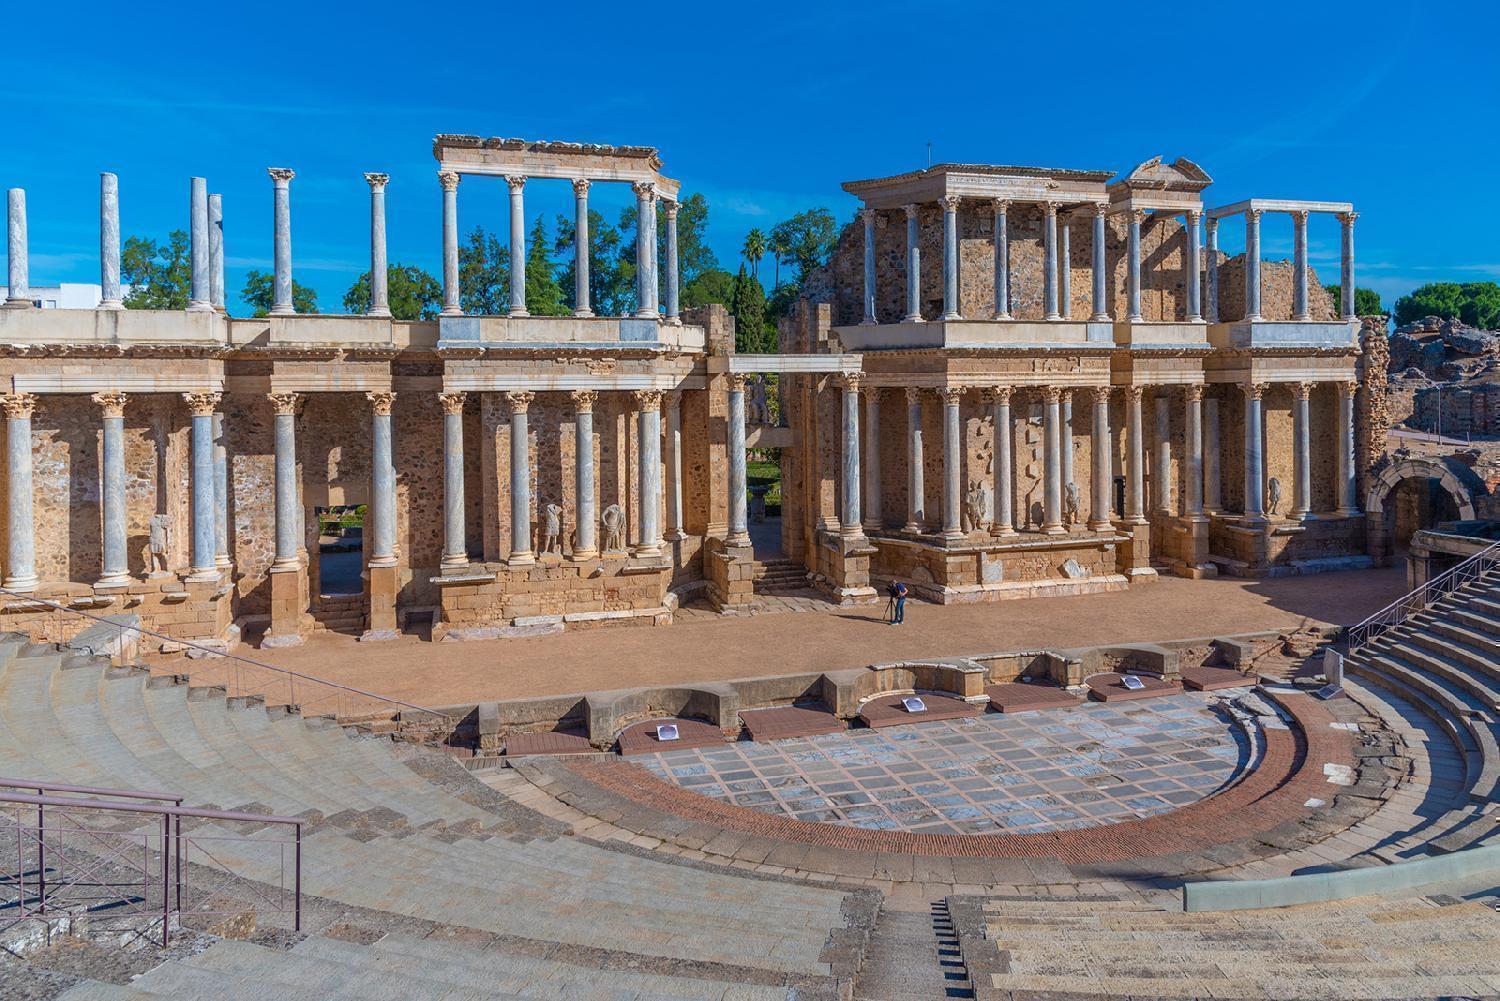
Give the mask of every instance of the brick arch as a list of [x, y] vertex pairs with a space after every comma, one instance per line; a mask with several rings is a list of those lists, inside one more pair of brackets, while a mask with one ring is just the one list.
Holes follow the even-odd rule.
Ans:
[[1370, 515], [1383, 515], [1386, 501], [1401, 481], [1411, 478], [1436, 479], [1453, 498], [1462, 520], [1474, 520], [1475, 509], [1471, 492], [1444, 462], [1437, 459], [1416, 457], [1406, 459], [1392, 465], [1381, 472], [1370, 486], [1366, 504], [1366, 512]]

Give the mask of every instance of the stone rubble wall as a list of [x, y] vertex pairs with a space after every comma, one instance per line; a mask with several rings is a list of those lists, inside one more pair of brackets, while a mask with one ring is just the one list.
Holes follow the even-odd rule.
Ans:
[[[1261, 314], [1264, 320], [1281, 321], [1293, 319], [1294, 269], [1291, 260], [1262, 260], [1260, 265], [1261, 285]], [[1243, 319], [1245, 312], [1245, 259], [1243, 254], [1226, 258], [1222, 256], [1218, 271], [1219, 315], [1220, 322], [1231, 322]], [[1309, 311], [1313, 322], [1338, 320], [1337, 310], [1315, 269], [1308, 267], [1308, 284]]]

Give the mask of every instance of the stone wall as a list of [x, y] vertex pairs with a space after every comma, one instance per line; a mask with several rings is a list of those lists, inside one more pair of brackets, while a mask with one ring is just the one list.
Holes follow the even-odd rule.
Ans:
[[[1289, 320], [1293, 318], [1294, 272], [1290, 260], [1262, 260], [1260, 266], [1261, 288], [1261, 314], [1264, 320]], [[1242, 254], [1221, 260], [1218, 271], [1219, 307], [1218, 314], [1220, 322], [1230, 322], [1242, 319], [1245, 313], [1245, 258]], [[1315, 270], [1308, 267], [1308, 288], [1309, 310], [1312, 321], [1332, 321], [1338, 318], [1337, 310]]]

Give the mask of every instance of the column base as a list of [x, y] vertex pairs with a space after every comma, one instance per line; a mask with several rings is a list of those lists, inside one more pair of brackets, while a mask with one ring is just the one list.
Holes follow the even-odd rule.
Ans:
[[642, 309], [637, 311], [632, 315], [638, 319], [659, 319], [660, 315], [659, 311], [654, 309]]
[[1063, 535], [1068, 534], [1068, 529], [1061, 524], [1051, 525], [1044, 524], [1042, 528], [1042, 533], [1048, 535]]
[[956, 321], [964, 319], [961, 314], [957, 312], [946, 312], [941, 315], [940, 319], [943, 321]]
[[506, 315], [510, 318], [528, 318], [531, 314], [523, 308], [511, 308]]
[[1125, 322], [1134, 323], [1138, 323], [1143, 322], [1143, 315], [1139, 313], [1128, 314]]
[[1357, 508], [1337, 508], [1334, 513], [1338, 517], [1350, 518], [1359, 517], [1363, 517], [1363, 511]]
[[120, 310], [124, 308], [122, 300], [118, 299], [103, 300], [97, 308], [103, 310]]
[[860, 325], [877, 325], [878, 321], [873, 317], [867, 316], [860, 321]]
[[1009, 321], [1013, 318], [1010, 313], [1006, 311], [1000, 311], [993, 314], [992, 319], [998, 321]]
[[632, 555], [639, 558], [654, 558], [662, 555], [664, 547], [660, 542], [648, 545], [640, 545], [635, 548]]
[[1052, 313], [1044, 315], [1044, 322], [1057, 322], [1062, 320], [1060, 313]]
[[291, 306], [273, 306], [269, 311], [268, 315], [275, 316], [280, 316], [295, 315], [295, 309]]
[[33, 302], [29, 299], [14, 297], [7, 298], [4, 304], [4, 308], [15, 309], [26, 309], [33, 308]]
[[575, 309], [571, 315], [576, 318], [591, 318], [596, 314], [590, 309]]
[[742, 532], [738, 533], [730, 533], [726, 538], [726, 545], [733, 547], [751, 546], [751, 539], [747, 532]]
[[31, 592], [38, 586], [39, 580], [34, 574], [29, 576], [6, 579], [1, 586], [6, 590], [22, 592]]
[[220, 570], [216, 567], [209, 567], [205, 568], [190, 568], [189, 575], [184, 579], [188, 582], [208, 582], [217, 581], [220, 577]]
[[600, 553], [595, 549], [590, 549], [586, 550], [574, 550], [571, 555], [572, 562], [581, 562], [595, 559], [599, 557]]
[[678, 542], [687, 539], [689, 534], [680, 528], [669, 530], [666, 535], [667, 542]]
[[470, 565], [467, 555], [462, 556], [445, 556], [441, 559], [440, 566], [440, 572], [445, 574], [458, 572], [459, 573], [465, 572], [469, 569]]
[[1090, 520], [1087, 524], [1088, 530], [1102, 533], [1113, 531], [1113, 523], [1108, 520]]
[[121, 570], [107, 573], [96, 581], [95, 588], [108, 588], [126, 586], [134, 582], [128, 571]]
[[439, 316], [460, 316], [464, 315], [463, 310], [459, 307], [445, 307], [440, 312]]
[[512, 553], [506, 562], [510, 566], [526, 566], [535, 565], [536, 561], [536, 555], [532, 552], [523, 552], [521, 553]]
[[901, 322], [910, 323], [916, 323], [925, 322], [924, 318], [918, 314], [908, 314], [902, 318]]
[[998, 525], [992, 526], [990, 534], [994, 537], [1001, 538], [1007, 538], [1014, 537], [1019, 535], [1013, 525]]
[[195, 300], [189, 302], [185, 310], [189, 312], [215, 312], [213, 305], [208, 300]]
[[1090, 318], [1090, 322], [1111, 322], [1111, 318], [1109, 314], [1100, 312], [1092, 314]]
[[365, 315], [371, 318], [391, 318], [393, 314], [389, 308], [381, 308], [377, 309], [371, 308]]

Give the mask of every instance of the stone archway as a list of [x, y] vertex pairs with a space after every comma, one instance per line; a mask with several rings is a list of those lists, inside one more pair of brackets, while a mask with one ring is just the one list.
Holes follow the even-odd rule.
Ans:
[[1370, 485], [1366, 501], [1366, 522], [1370, 555], [1377, 565], [1388, 565], [1396, 540], [1393, 536], [1393, 506], [1400, 484], [1413, 480], [1435, 482], [1451, 501], [1459, 520], [1472, 520], [1476, 517], [1472, 491], [1445, 462], [1438, 458], [1410, 457], [1394, 463], [1380, 472]]

